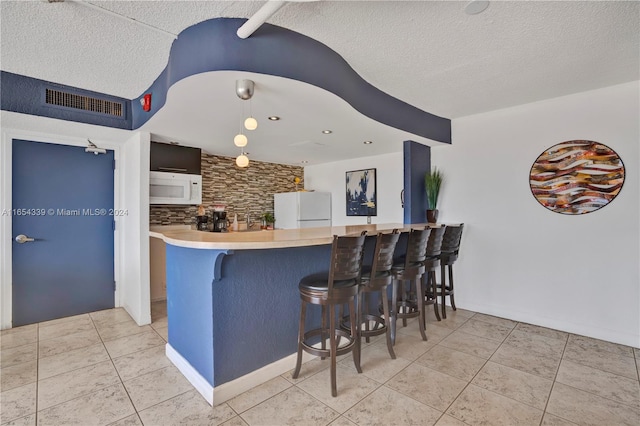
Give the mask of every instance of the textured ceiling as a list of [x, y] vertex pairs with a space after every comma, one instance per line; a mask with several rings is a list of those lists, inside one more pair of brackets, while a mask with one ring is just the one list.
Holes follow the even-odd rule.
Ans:
[[[339, 53], [365, 80], [389, 94], [433, 114], [454, 118], [640, 79], [640, 3], [611, 1], [493, 2], [483, 14], [470, 16], [463, 13], [466, 2], [444, 1], [320, 1], [288, 3], [267, 21], [295, 31], [320, 41]], [[0, 67], [6, 71], [132, 99], [148, 88], [165, 66], [173, 38], [169, 35], [96, 10], [78, 2], [4, 1], [0, 3], [1, 24]], [[196, 23], [216, 17], [251, 17], [265, 2], [239, 1], [92, 1], [91, 3], [175, 34]], [[154, 133], [192, 145], [207, 145], [204, 133], [185, 135], [185, 130], [177, 123], [159, 132], [149, 129]], [[328, 155], [326, 161], [366, 155], [359, 146], [357, 151]], [[213, 105], [210, 114], [223, 113], [230, 105]], [[397, 149], [395, 142], [373, 154]], [[206, 148], [211, 152], [224, 153], [212, 143]], [[280, 96], [295, 98], [294, 87]], [[283, 162], [298, 162], [282, 153]], [[299, 141], [309, 139], [299, 128]], [[258, 79], [255, 100], [256, 105], [260, 96]], [[284, 110], [278, 114], [295, 113]]]

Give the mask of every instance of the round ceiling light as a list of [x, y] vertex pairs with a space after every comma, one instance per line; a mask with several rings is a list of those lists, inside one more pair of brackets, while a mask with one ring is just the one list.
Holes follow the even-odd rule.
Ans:
[[255, 130], [258, 126], [257, 120], [251, 116], [244, 121], [244, 125], [247, 130]]
[[247, 156], [243, 153], [236, 158], [236, 165], [239, 167], [243, 168], [248, 166], [249, 164], [249, 160]]
[[276, 121], [280, 120], [280, 117], [278, 116], [269, 116], [268, 119], [272, 121]]
[[247, 145], [248, 141], [247, 137], [243, 134], [237, 134], [234, 138], [234, 144], [238, 147], [243, 147]]
[[489, 5], [489, 1], [472, 1], [466, 5], [465, 8], [465, 13], [469, 15], [474, 15], [479, 14], [486, 10]]
[[322, 130], [322, 133], [325, 134], [331, 134], [332, 132], [332, 130]]
[[367, 140], [363, 142], [365, 145], [369, 145], [373, 143], [372, 141], [368, 140]]

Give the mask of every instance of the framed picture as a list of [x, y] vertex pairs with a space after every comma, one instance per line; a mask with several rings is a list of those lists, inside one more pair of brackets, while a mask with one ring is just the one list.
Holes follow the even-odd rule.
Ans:
[[625, 179], [625, 168], [620, 158], [616, 152], [602, 143], [586, 140], [572, 140], [557, 144], [549, 148], [538, 157], [531, 168], [529, 178], [530, 187], [533, 195], [539, 203], [550, 211], [570, 215], [577, 215], [589, 213], [598, 210], [611, 202], [619, 194]]
[[346, 172], [346, 216], [377, 216], [376, 168], [351, 171]]

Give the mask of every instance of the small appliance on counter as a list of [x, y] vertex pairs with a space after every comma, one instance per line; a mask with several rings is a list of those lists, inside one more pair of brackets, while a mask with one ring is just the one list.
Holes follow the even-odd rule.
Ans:
[[197, 212], [196, 221], [196, 229], [202, 231], [207, 231], [209, 230], [208, 221], [209, 217], [206, 215], [206, 211], [203, 205], [199, 205]]
[[197, 220], [196, 225], [196, 229], [202, 231], [209, 231], [208, 222], [209, 217], [205, 215], [206, 216], [197, 216], [196, 219]]
[[214, 211], [213, 214], [213, 226], [212, 231], [215, 232], [227, 232], [227, 223], [226, 212], [224, 211]]

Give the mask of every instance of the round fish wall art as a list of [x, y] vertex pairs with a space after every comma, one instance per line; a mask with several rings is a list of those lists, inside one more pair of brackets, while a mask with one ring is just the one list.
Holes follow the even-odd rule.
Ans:
[[585, 140], [573, 140], [557, 144], [544, 151], [536, 160], [531, 168], [530, 175], [530, 187], [534, 196], [541, 205], [550, 210], [559, 213], [573, 215], [589, 213], [598, 210], [612, 201], [618, 194], [622, 188], [625, 176], [625, 171], [623, 163], [617, 153], [607, 146], [597, 142]]

